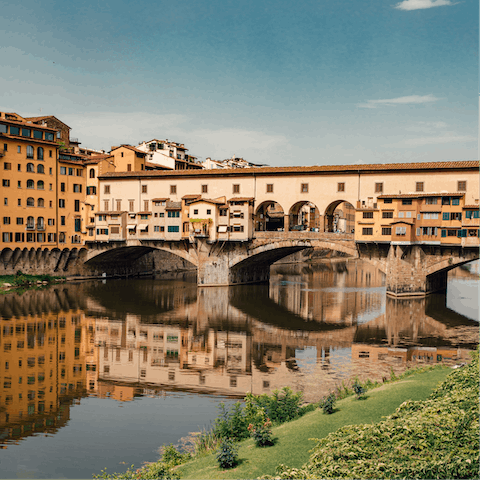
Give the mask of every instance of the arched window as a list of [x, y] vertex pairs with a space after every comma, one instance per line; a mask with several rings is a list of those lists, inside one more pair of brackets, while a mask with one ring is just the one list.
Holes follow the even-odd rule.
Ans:
[[29, 216], [28, 218], [27, 216], [27, 228], [31, 229], [34, 228], [35, 224], [34, 218], [33, 216]]
[[44, 201], [44, 199], [43, 198], [39, 198], [37, 201], [37, 206], [39, 207], [43, 207], [45, 206]]
[[40, 164], [37, 167], [37, 173], [42, 173], [43, 175], [44, 171], [44, 166]]
[[43, 160], [44, 158], [44, 151], [43, 147], [38, 147], [37, 150], [37, 160]]
[[95, 172], [94, 168], [91, 168], [89, 171], [89, 178], [95, 178]]
[[30, 197], [28, 198], [27, 199], [27, 207], [34, 207], [35, 205], [35, 203], [34, 198]]
[[26, 171], [29, 172], [35, 172], [34, 165], [33, 163], [27, 163], [26, 167]]
[[65, 243], [66, 237], [65, 233], [61, 232], [59, 235], [59, 243]]
[[39, 189], [43, 190], [44, 188], [44, 182], [40, 180], [40, 181], [37, 182], [37, 189]]
[[33, 189], [35, 186], [34, 181], [30, 179], [28, 180], [27, 181], [27, 188]]
[[43, 217], [38, 217], [37, 220], [37, 229], [44, 229], [45, 226], [44, 219]]
[[33, 146], [28, 145], [27, 148], [27, 158], [29, 158], [33, 159], [34, 157], [34, 150]]

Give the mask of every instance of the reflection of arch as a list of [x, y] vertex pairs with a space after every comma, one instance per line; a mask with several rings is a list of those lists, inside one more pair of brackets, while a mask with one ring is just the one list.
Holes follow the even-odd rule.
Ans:
[[255, 231], [276, 231], [284, 229], [284, 219], [285, 215], [284, 210], [280, 204], [272, 200], [268, 200], [263, 202], [257, 207], [254, 219], [254, 225]]
[[289, 230], [308, 230], [312, 231], [317, 228], [321, 229], [321, 217], [320, 212], [316, 205], [307, 200], [296, 202], [290, 209], [289, 214]]
[[[329, 232], [335, 232], [337, 231], [347, 233], [352, 233], [355, 222], [355, 209], [353, 205], [347, 201], [342, 199], [338, 199], [330, 203], [325, 210], [324, 231]], [[342, 206], [341, 212], [336, 208]]]

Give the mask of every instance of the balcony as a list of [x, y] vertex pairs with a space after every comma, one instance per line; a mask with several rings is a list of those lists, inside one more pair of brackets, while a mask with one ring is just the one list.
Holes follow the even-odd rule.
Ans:
[[45, 229], [45, 224], [41, 223], [37, 223], [37, 225], [36, 229], [39, 231], [44, 231]]
[[27, 224], [26, 226], [26, 230], [35, 230], [35, 224]]

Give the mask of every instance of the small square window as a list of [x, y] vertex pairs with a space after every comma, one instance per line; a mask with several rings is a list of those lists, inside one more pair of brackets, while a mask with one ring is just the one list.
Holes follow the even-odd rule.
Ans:
[[301, 193], [308, 193], [309, 189], [308, 191], [308, 183], [302, 183], [301, 186]]
[[104, 185], [104, 194], [110, 194], [110, 185]]
[[170, 194], [175, 195], [177, 194], [177, 186], [175, 185], [170, 185]]
[[147, 185], [142, 185], [142, 193], [147, 193]]
[[269, 193], [273, 193], [274, 189], [273, 188], [273, 184], [267, 184], [266, 187], [266, 192]]
[[208, 185], [202, 185], [202, 193], [208, 193]]
[[424, 182], [416, 182], [416, 192], [423, 192], [424, 190]]
[[344, 192], [345, 190], [345, 183], [341, 182], [342, 183], [337, 183], [337, 191], [340, 192]]
[[379, 183], [375, 183], [375, 193], [383, 193], [383, 182]]
[[238, 184], [233, 184], [233, 194], [239, 194], [240, 192], [240, 185]]
[[461, 192], [466, 191], [466, 181], [458, 181], [457, 184], [457, 191]]

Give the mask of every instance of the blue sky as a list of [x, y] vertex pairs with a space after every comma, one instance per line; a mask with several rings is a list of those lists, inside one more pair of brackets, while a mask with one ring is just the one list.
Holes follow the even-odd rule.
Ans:
[[222, 159], [233, 155], [274, 166], [461, 160], [477, 158], [478, 107], [478, 2], [471, 0], [326, 0], [308, 1], [259, 0], [95, 1], [48, 0], [3, 3], [0, 58], [2, 99], [0, 109], [28, 116], [53, 114], [72, 127], [72, 135], [79, 138], [83, 146], [109, 150], [112, 145], [162, 138], [184, 143], [192, 155]]

